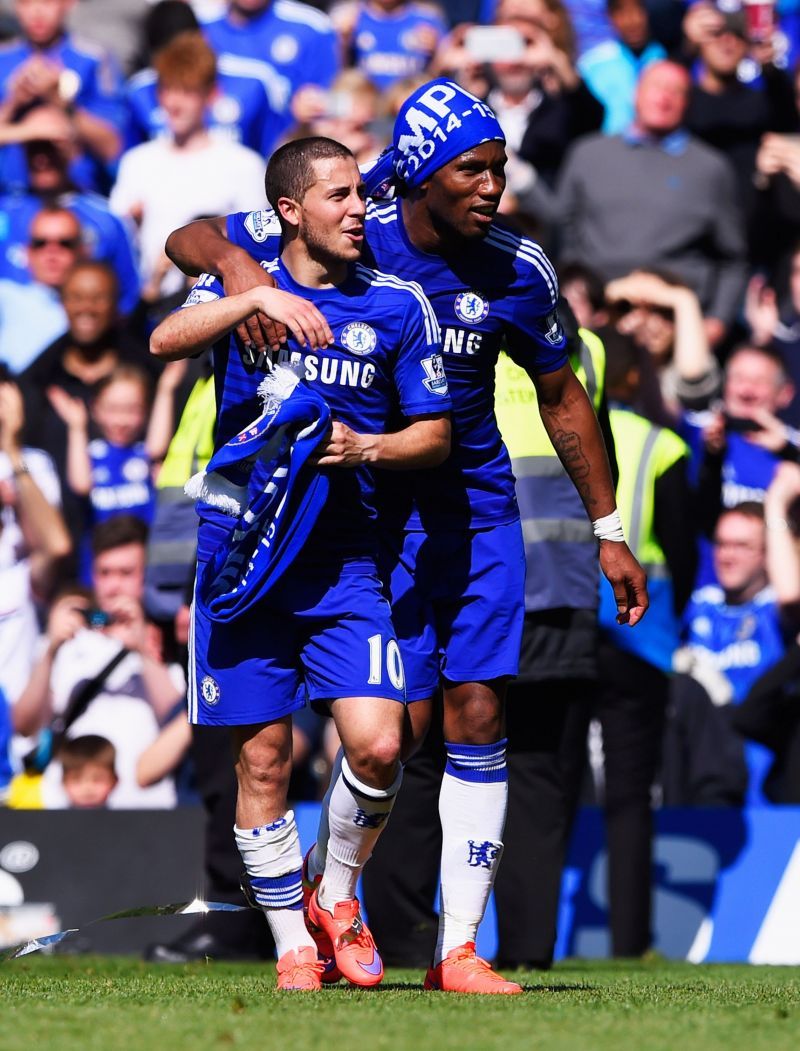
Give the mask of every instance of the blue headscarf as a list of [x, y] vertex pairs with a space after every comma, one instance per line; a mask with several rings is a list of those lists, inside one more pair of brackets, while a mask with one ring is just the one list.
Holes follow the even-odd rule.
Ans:
[[393, 145], [383, 152], [372, 167], [363, 174], [368, 197], [386, 197], [393, 182], [400, 181], [410, 188], [417, 187], [442, 167], [461, 154], [487, 141], [505, 142], [505, 136], [497, 119], [489, 106], [453, 81], [446, 78], [439, 78], [423, 85], [410, 95], [403, 105], [394, 124]]

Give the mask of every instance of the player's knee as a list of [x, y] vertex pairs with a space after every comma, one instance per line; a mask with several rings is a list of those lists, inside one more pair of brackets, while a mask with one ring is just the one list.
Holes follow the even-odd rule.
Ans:
[[397, 776], [400, 758], [401, 734], [393, 731], [378, 734], [360, 747], [351, 750], [348, 754], [348, 762], [355, 776], [369, 785], [380, 788], [387, 788], [393, 783]]
[[447, 739], [459, 741], [463, 743], [479, 744], [490, 743], [500, 738], [503, 734], [503, 712], [502, 703], [495, 697], [483, 693], [461, 698], [459, 703], [450, 707], [445, 717]]

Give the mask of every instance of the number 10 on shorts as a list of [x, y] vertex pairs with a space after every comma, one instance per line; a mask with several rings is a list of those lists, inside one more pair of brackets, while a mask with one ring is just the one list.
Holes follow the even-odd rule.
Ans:
[[[399, 648], [395, 639], [391, 638], [386, 645], [386, 668], [390, 682], [396, 690], [403, 690], [405, 685], [403, 664]], [[370, 669], [368, 684], [373, 685], [380, 685], [383, 680], [384, 648], [382, 634], [375, 634], [367, 639], [370, 653]]]

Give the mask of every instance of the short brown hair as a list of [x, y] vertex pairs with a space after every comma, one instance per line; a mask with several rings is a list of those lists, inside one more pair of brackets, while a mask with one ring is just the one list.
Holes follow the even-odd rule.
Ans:
[[114, 745], [107, 739], [99, 735], [89, 734], [70, 739], [64, 739], [58, 751], [57, 757], [65, 774], [82, 770], [89, 762], [104, 766], [116, 776], [115, 762], [116, 758], [116, 751]]
[[277, 211], [277, 203], [280, 198], [285, 197], [300, 203], [308, 190], [315, 182], [313, 167], [314, 161], [332, 158], [347, 158], [354, 159], [351, 150], [335, 140], [321, 136], [313, 136], [287, 142], [273, 153], [266, 170], [265, 179], [266, 195], [271, 206]]
[[153, 60], [153, 66], [157, 75], [159, 87], [174, 87], [190, 90], [209, 91], [216, 81], [217, 69], [215, 54], [199, 31], [191, 30], [177, 34], [171, 41], [158, 51]]
[[135, 515], [127, 513], [116, 515], [97, 524], [91, 532], [91, 547], [93, 558], [107, 551], [130, 544], [140, 544], [145, 547], [147, 540], [148, 530], [145, 523]]

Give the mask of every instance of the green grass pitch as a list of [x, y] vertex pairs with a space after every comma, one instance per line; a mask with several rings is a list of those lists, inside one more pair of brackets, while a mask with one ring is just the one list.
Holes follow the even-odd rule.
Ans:
[[213, 1051], [239, 1048], [251, 1051], [373, 1051], [496, 1051], [543, 1048], [547, 1051], [780, 1051], [800, 1048], [800, 968], [761, 968], [741, 966], [695, 966], [671, 963], [566, 962], [547, 974], [527, 973], [518, 976], [526, 991], [518, 997], [472, 997], [422, 992], [422, 972], [388, 970], [383, 986], [370, 992], [341, 986], [318, 994], [278, 994], [274, 987], [274, 966], [206, 964], [154, 967], [129, 958], [32, 956], [0, 965], [0, 1051]]

